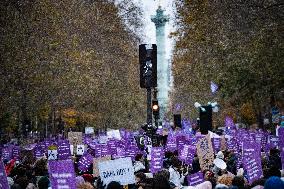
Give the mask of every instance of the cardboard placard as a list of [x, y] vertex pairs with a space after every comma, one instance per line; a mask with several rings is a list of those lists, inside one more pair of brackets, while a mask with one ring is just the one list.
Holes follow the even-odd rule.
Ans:
[[82, 132], [68, 132], [68, 138], [70, 145], [73, 145], [76, 150], [76, 146], [83, 143], [83, 137]]
[[197, 144], [197, 153], [199, 160], [200, 166], [202, 170], [210, 169], [210, 167], [213, 163], [214, 159], [214, 153], [211, 141], [209, 135], [207, 135], [207, 136], [200, 139]]
[[131, 158], [127, 157], [126, 158], [122, 158], [114, 160], [105, 161], [103, 162], [99, 162], [98, 165], [100, 176], [104, 184], [108, 184], [112, 181], [116, 181], [121, 183], [122, 185], [126, 185], [135, 183], [134, 168], [132, 164]]

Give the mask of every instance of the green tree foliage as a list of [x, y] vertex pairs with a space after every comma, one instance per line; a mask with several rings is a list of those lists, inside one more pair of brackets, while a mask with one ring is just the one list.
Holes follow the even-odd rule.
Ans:
[[[284, 68], [283, 35], [283, 3], [280, 1], [262, 1], [254, 0], [250, 1], [238, 0], [215, 1], [201, 0], [176, 0], [176, 9], [177, 13], [176, 20], [177, 31], [171, 35], [176, 39], [173, 61], [174, 67], [174, 80], [175, 90], [173, 94], [175, 102], [182, 102], [186, 106], [185, 110], [194, 109], [193, 104], [196, 101], [204, 103], [214, 99], [225, 105], [238, 107], [247, 102], [252, 102], [255, 109], [261, 109], [260, 104], [268, 103], [269, 96], [276, 94], [283, 90], [283, 72]], [[210, 81], [218, 82], [221, 90], [213, 97], [210, 91]]]
[[70, 108], [95, 118], [89, 124], [99, 127], [104, 127], [107, 123], [109, 127], [132, 127], [134, 122], [142, 123], [144, 118], [144, 93], [139, 89], [137, 47], [139, 43], [139, 29], [142, 25], [140, 20], [141, 10], [130, 1], [125, 0], [117, 3], [109, 1], [63, 0], [40, 0], [36, 1], [32, 0], [16, 1], [5, 0], [0, 2], [1, 21], [1, 39], [0, 92], [1, 114], [17, 112], [22, 119], [33, 119], [37, 116], [41, 119], [43, 114], [42, 110], [45, 109], [50, 118], [56, 114], [54, 112]]

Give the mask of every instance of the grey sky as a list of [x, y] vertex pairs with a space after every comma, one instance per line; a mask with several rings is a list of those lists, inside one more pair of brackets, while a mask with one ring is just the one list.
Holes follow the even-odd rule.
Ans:
[[[145, 32], [144, 34], [146, 37], [143, 42], [146, 43], [151, 43], [155, 44], [156, 42], [155, 30], [155, 26], [153, 22], [151, 22], [151, 15], [155, 15], [156, 14], [156, 10], [158, 6], [159, 2], [158, 0], [142, 0], [138, 1], [136, 0], [136, 2], [140, 2], [137, 4], [139, 4], [143, 7], [145, 15], [144, 14], [145, 26]], [[166, 15], [167, 13], [170, 17], [170, 22], [166, 24], [165, 32], [166, 34], [166, 41], [165, 39], [166, 45], [166, 54], [167, 58], [170, 58], [171, 54], [172, 46], [172, 42], [168, 37], [169, 33], [173, 31], [174, 31], [173, 24], [173, 0], [161, 0], [161, 5], [164, 10]]]

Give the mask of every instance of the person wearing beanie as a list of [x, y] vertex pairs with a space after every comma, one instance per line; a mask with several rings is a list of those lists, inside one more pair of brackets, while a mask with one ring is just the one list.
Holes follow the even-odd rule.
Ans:
[[276, 176], [273, 176], [271, 177], [265, 182], [264, 189], [284, 189], [284, 183], [280, 178]]

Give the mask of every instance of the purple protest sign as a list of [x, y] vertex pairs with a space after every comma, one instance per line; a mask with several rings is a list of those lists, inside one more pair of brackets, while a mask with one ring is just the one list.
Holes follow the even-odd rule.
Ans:
[[117, 142], [117, 140], [111, 139], [107, 142], [108, 150], [112, 156], [113, 155], [116, 154]]
[[187, 179], [189, 186], [195, 186], [199, 184], [204, 182], [204, 177], [202, 172], [197, 172], [197, 173], [189, 175], [188, 177], [187, 175]]
[[19, 160], [20, 156], [20, 147], [19, 146], [15, 146], [12, 151], [12, 157], [17, 160]]
[[128, 146], [125, 151], [126, 158], [127, 157], [129, 157], [133, 160], [131, 161], [135, 160], [135, 157], [138, 151], [138, 149], [134, 146]]
[[124, 148], [122, 148], [118, 147], [117, 150], [116, 154], [113, 156], [115, 159], [122, 158], [126, 157], [126, 153]]
[[221, 138], [211, 138], [213, 148], [215, 153], [216, 153], [221, 150]]
[[168, 136], [167, 142], [166, 145], [166, 149], [169, 151], [173, 152], [177, 150], [177, 146], [176, 139], [174, 136]]
[[280, 127], [278, 130], [279, 142], [280, 154], [282, 165], [282, 169], [284, 169], [284, 127]]
[[78, 164], [78, 169], [84, 172], [87, 171], [90, 166], [93, 162], [93, 156], [87, 152], [86, 151], [82, 157], [81, 155], [81, 159], [80, 157]]
[[102, 144], [100, 145], [101, 147], [101, 155], [102, 157], [107, 156], [112, 154], [108, 151], [108, 145], [106, 144]]
[[273, 148], [279, 148], [279, 137], [273, 135], [269, 135], [268, 138], [268, 142], [270, 143], [270, 147]]
[[12, 156], [12, 149], [9, 147], [6, 147], [2, 148], [2, 159], [5, 160], [9, 160], [7, 161], [11, 160]]
[[101, 157], [102, 156], [101, 153], [102, 155], [101, 150], [101, 145], [99, 144], [94, 145], [90, 146], [92, 145], [89, 146], [94, 150], [95, 154], [95, 157]]
[[196, 153], [196, 146], [185, 144], [187, 145], [182, 146], [184, 147], [178, 151], [179, 159], [184, 162], [188, 165], [192, 164], [194, 157], [194, 156]]
[[36, 145], [36, 147], [34, 149], [34, 156], [36, 159], [40, 159], [40, 158], [44, 157], [44, 151], [42, 150], [40, 145]]
[[243, 145], [243, 165], [247, 173], [249, 183], [251, 183], [260, 178], [264, 175], [263, 174], [261, 162], [261, 145], [258, 143], [245, 142]]
[[71, 157], [71, 153], [69, 141], [67, 140], [62, 140], [58, 141], [58, 150], [57, 148], [58, 154], [58, 159], [61, 160], [69, 159]]
[[180, 135], [176, 136], [176, 138], [177, 148], [180, 149], [183, 147], [186, 142], [186, 137], [183, 135]]
[[259, 132], [255, 134], [255, 140], [256, 142], [261, 144], [262, 143], [263, 133]]
[[189, 147], [189, 145], [183, 145], [178, 151], [178, 157], [181, 161], [185, 161], [188, 155]]
[[2, 159], [0, 159], [0, 188], [3, 189], [8, 189], [10, 188], [8, 182], [6, 173], [4, 165]]
[[48, 166], [49, 177], [51, 182], [51, 187], [54, 189], [61, 189], [65, 188], [72, 189], [76, 189], [76, 185], [75, 174], [74, 168], [72, 160], [60, 160], [58, 161], [49, 161]]
[[88, 144], [87, 145], [91, 143], [92, 143], [92, 138], [90, 137], [85, 135], [83, 138], [83, 139], [84, 144]]
[[238, 150], [238, 146], [237, 142], [235, 138], [232, 137], [230, 138], [226, 141], [227, 149], [232, 151], [237, 152]]
[[150, 169], [152, 173], [156, 173], [162, 169], [163, 167], [163, 162], [164, 152], [162, 147], [152, 147], [151, 152], [151, 160]]

